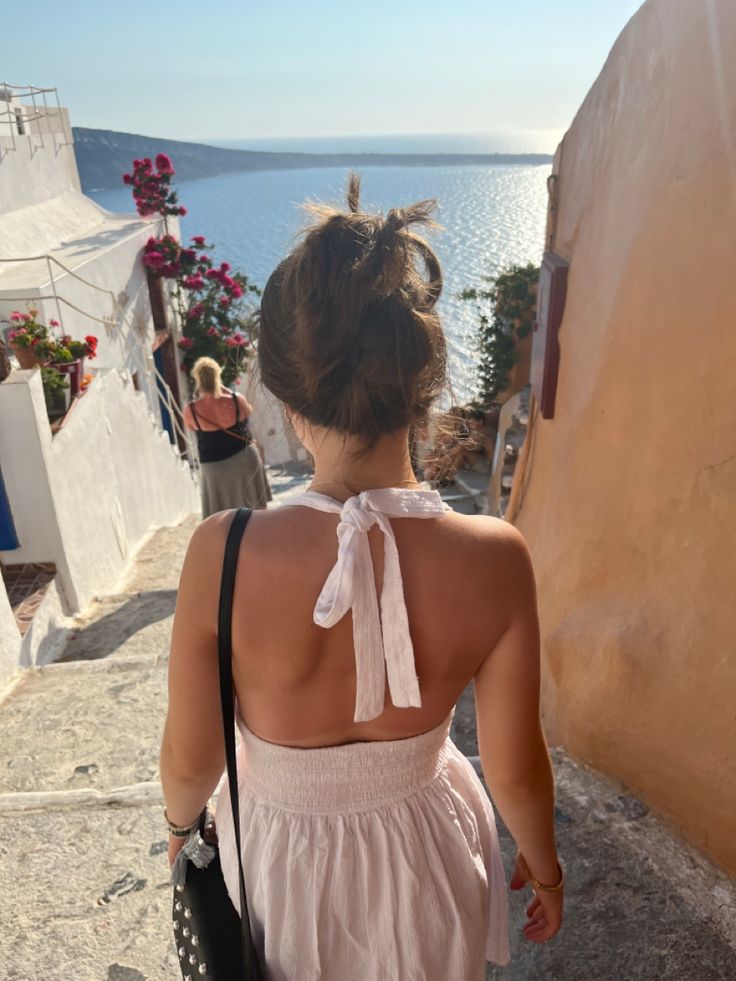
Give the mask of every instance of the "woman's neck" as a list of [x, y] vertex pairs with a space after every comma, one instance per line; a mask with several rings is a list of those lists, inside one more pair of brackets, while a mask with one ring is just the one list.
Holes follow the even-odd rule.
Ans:
[[315, 442], [313, 453], [315, 460], [315, 471], [311, 488], [337, 498], [345, 498], [365, 490], [393, 487], [417, 486], [418, 482], [412, 468], [406, 432], [382, 436], [375, 446], [365, 452], [355, 442], [339, 434], [327, 433]]

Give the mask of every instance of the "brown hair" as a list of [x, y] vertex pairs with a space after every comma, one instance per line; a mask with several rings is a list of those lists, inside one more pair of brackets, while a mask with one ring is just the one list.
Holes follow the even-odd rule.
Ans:
[[262, 382], [286, 406], [314, 424], [363, 438], [368, 446], [384, 434], [421, 421], [446, 382], [446, 343], [435, 307], [443, 286], [440, 266], [430, 246], [410, 229], [415, 225], [430, 225], [434, 201], [423, 201], [404, 209], [392, 209], [384, 216], [359, 212], [359, 177], [350, 174], [347, 213], [321, 205], [308, 206], [316, 221], [305, 232], [302, 242], [277, 267], [265, 287], [260, 310], [259, 359]]
[[192, 368], [192, 375], [194, 379], [197, 392], [212, 395], [219, 395], [221, 387], [221, 369], [218, 363], [214, 359], [207, 357], [199, 357]]

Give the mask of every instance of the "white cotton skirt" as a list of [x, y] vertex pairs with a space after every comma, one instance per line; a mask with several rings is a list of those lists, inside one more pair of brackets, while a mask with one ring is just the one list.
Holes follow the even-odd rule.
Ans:
[[[483, 981], [486, 960], [505, 965], [509, 959], [506, 887], [492, 806], [472, 766], [449, 739], [449, 721], [430, 732], [404, 740], [359, 743], [320, 749], [287, 748], [261, 740], [239, 722], [243, 740], [238, 756], [238, 768], [244, 869], [254, 942], [271, 981]], [[216, 818], [223, 874], [232, 902], [239, 909], [238, 869], [227, 782], [219, 794]]]

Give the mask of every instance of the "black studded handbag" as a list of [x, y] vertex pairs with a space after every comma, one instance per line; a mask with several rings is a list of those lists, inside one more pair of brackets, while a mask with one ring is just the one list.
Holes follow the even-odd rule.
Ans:
[[201, 976], [216, 981], [266, 981], [266, 976], [258, 960], [251, 935], [242, 859], [235, 740], [234, 700], [231, 657], [231, 625], [233, 592], [239, 547], [252, 510], [241, 507], [235, 514], [226, 543], [220, 593], [218, 623], [218, 640], [220, 687], [228, 779], [239, 868], [240, 917], [228, 896], [217, 849], [206, 842], [204, 811], [200, 819], [198, 829], [188, 840], [182, 851], [186, 856], [174, 870], [173, 917], [174, 935], [183, 981], [197, 981]]

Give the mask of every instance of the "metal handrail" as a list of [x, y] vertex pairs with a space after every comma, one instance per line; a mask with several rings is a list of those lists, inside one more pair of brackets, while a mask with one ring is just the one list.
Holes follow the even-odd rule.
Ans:
[[[19, 117], [11, 106], [8, 109], [0, 111], [0, 116], [7, 116], [11, 118], [13, 122], [19, 121], [23, 123], [33, 122], [43, 118], [46, 118], [43, 112], [37, 110], [37, 115], [33, 116], [24, 115]], [[21, 135], [28, 135], [26, 134], [18, 134]], [[29, 107], [24, 107], [25, 108], [31, 108]]]
[[[42, 255], [11, 258], [0, 258], [0, 263], [32, 262], [45, 261], [47, 265], [49, 280], [53, 292], [52, 296], [46, 295], [32, 297], [33, 301], [54, 300], [60, 325], [63, 329], [63, 317], [60, 304], [65, 304], [84, 316], [106, 327], [110, 327], [111, 322], [115, 320], [115, 311], [119, 304], [119, 298], [113, 291], [98, 285], [86, 279], [68, 267], [53, 255], [47, 254]], [[52, 268], [52, 262], [60, 267], [64, 272], [84, 285], [109, 296], [113, 305], [113, 315], [109, 318], [99, 318], [78, 307], [70, 301], [58, 294]], [[3, 300], [18, 302], [24, 302], [32, 299], [27, 296], [10, 296], [4, 295]]]
[[[157, 368], [153, 353], [132, 329], [120, 330], [123, 341], [127, 350], [131, 349], [131, 341], [142, 353], [147, 369], [161, 387], [156, 391], [159, 398], [163, 397], [177, 436], [178, 436], [187, 448], [187, 457], [191, 463], [198, 464], [198, 455], [195, 442], [191, 434], [185, 425], [183, 411], [177, 402], [167, 381]], [[177, 441], [175, 448], [180, 458], [184, 458]]]
[[[155, 362], [151, 356], [148, 366], [155, 378], [164, 388], [166, 406], [177, 436], [182, 440], [187, 449], [186, 455], [190, 462], [198, 464], [198, 454], [196, 448], [196, 443], [184, 423], [183, 412], [174, 398], [172, 390], [156, 366]], [[182, 460], [185, 454], [179, 449], [178, 439], [175, 445], [175, 450]], [[157, 395], [161, 396], [160, 388]]]
[[[55, 293], [47, 295], [41, 295], [33, 297], [34, 301], [54, 300], [57, 304], [57, 312], [59, 315], [59, 323], [63, 330], [63, 324], [60, 312], [58, 308], [58, 304], [64, 304], [87, 318], [108, 328], [111, 326], [111, 322], [115, 318], [100, 318], [84, 310], [62, 296]], [[29, 300], [28, 296], [12, 296], [3, 295], [1, 299], [16, 302], [25, 301]]]
[[[23, 124], [34, 122], [43, 118], [49, 118], [51, 114], [47, 99], [47, 94], [53, 94], [56, 102], [56, 107], [52, 110], [54, 115], [62, 119], [62, 135], [67, 138], [57, 144], [61, 146], [73, 146], [73, 139], [63, 122], [62, 110], [57, 87], [40, 87], [31, 84], [20, 86], [5, 82], [0, 82], [0, 90], [10, 91], [14, 100], [30, 99], [34, 115], [18, 117], [9, 102], [9, 108], [2, 114], [11, 116], [14, 122]], [[40, 130], [36, 133], [18, 133], [18, 135], [35, 136], [40, 137], [40, 142], [34, 143], [33, 150], [45, 148], [45, 134]], [[11, 126], [10, 133], [12, 140], [12, 151], [17, 150], [15, 129]], [[41, 96], [43, 101], [42, 110], [36, 103], [36, 96]], [[30, 108], [27, 104], [22, 102], [18, 104], [24, 108]], [[57, 146], [56, 133], [53, 133], [54, 139], [54, 145]]]
[[[73, 270], [64, 265], [58, 258], [50, 254], [42, 254], [35, 256], [29, 256], [9, 258], [0, 258], [0, 263], [34, 262], [41, 261], [46, 261], [49, 266], [52, 262], [59, 266], [66, 273], [86, 285], [101, 292], [106, 293], [115, 301], [115, 295], [113, 291], [95, 284], [81, 276]], [[53, 280], [53, 276], [49, 267], [49, 278]]]
[[59, 94], [56, 87], [42, 87], [36, 86], [30, 83], [25, 85], [17, 85], [6, 82], [0, 82], [0, 89], [14, 90], [18, 91], [18, 98], [28, 97], [32, 94], [55, 93]]

